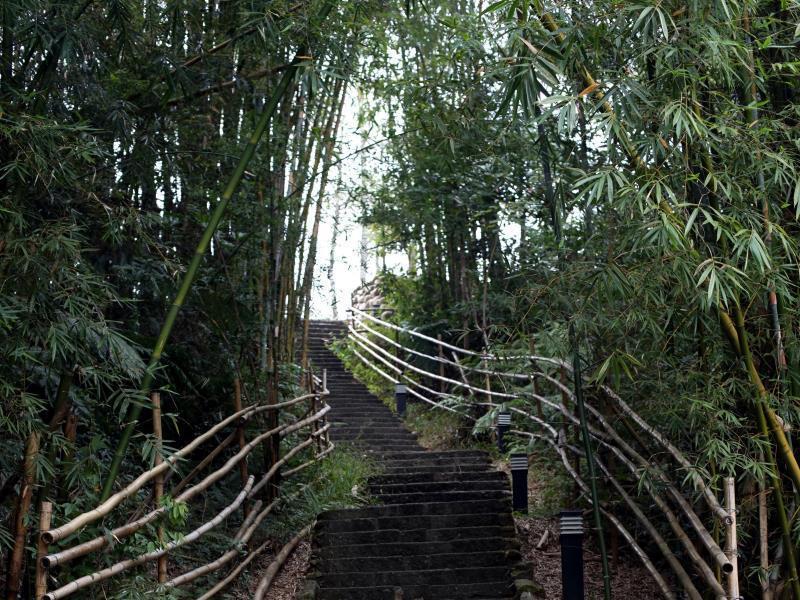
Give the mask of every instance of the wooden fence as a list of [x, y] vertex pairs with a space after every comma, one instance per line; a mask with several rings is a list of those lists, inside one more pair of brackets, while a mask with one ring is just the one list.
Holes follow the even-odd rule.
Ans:
[[[211, 598], [230, 584], [251, 560], [267, 547], [267, 543], [243, 555], [239, 548], [245, 548], [266, 517], [284, 500], [277, 491], [278, 481], [286, 480], [327, 455], [334, 449], [329, 436], [327, 394], [324, 372], [321, 379], [306, 371], [303, 382], [305, 393], [290, 400], [270, 405], [253, 405], [242, 408], [238, 382], [235, 391], [235, 412], [162, 460], [159, 454], [153, 467], [142, 472], [126, 486], [95, 507], [55, 527], [51, 527], [52, 504], [42, 502], [36, 578], [36, 600], [58, 600], [137, 567], [156, 562], [154, 586], [178, 587], [221, 569], [238, 557], [240, 561], [225, 577], [200, 597]], [[56, 581], [50, 570], [102, 551], [112, 544], [117, 544], [151, 524], [161, 523], [171, 506], [192, 502], [236, 469], [240, 472], [241, 486], [232, 500], [213, 517], [177, 539], [165, 543], [163, 528], [158, 524], [156, 549], [118, 562], [70, 581]], [[241, 508], [243, 516], [242, 522], [233, 539], [235, 546], [211, 562], [170, 578], [167, 573], [167, 558], [170, 553], [198, 541]], [[70, 539], [88, 526], [105, 518], [148, 485], [153, 487], [151, 501], [141, 504], [127, 522], [89, 540], [71, 544]], [[258, 477], [248, 473], [247, 457], [266, 441], [282, 440], [280, 456]], [[161, 501], [168, 478], [177, 472], [174, 468], [179, 461], [186, 464], [197, 451], [227, 431], [228, 435], [197, 462], [187, 475], [170, 489], [172, 500], [168, 504]], [[248, 441], [245, 436], [245, 424], [256, 422], [259, 414], [284, 412], [284, 422], [268, 430], [260, 430]], [[155, 439], [160, 442], [161, 434], [160, 396], [155, 392], [152, 398]], [[201, 478], [201, 474], [230, 446], [238, 443], [238, 450], [220, 466]], [[275, 574], [268, 571], [259, 587], [258, 599], [264, 596]], [[307, 459], [289, 469], [284, 469], [290, 461], [305, 452]], [[306, 528], [283, 549], [290, 550], [309, 529]], [[277, 571], [285, 557], [279, 551], [273, 571]]]
[[[678, 596], [657, 564], [652, 560], [629, 528], [630, 517], [646, 532], [684, 592], [691, 600], [703, 600], [702, 589], [709, 589], [718, 600], [739, 598], [735, 516], [734, 479], [724, 480], [725, 506], [719, 502], [716, 491], [682, 452], [607, 385], [594, 385], [592, 402], [585, 402], [590, 442], [601, 450], [592, 457], [614, 501], [600, 506], [601, 512], [632, 548], [658, 584], [665, 598], [674, 599]], [[513, 416], [511, 436], [543, 443], [555, 451], [580, 492], [591, 502], [590, 483], [580, 469], [587, 456], [577, 441], [580, 436], [580, 422], [576, 400], [573, 366], [562, 359], [531, 354], [502, 356], [463, 349], [357, 309], [350, 309], [349, 339], [356, 358], [389, 382], [405, 384], [409, 395], [433, 407], [455, 413], [470, 423], [490, 421], [502, 412]], [[675, 551], [660, 530], [665, 523], [681, 547]], [[718, 526], [726, 532], [726, 544], [723, 550], [714, 533]], [[416, 347], [400, 344], [400, 334], [415, 342]], [[645, 505], [637, 501], [640, 492], [648, 498]], [[616, 429], [621, 425], [626, 429], [622, 435]], [[703, 518], [714, 521], [708, 528]], [[676, 471], [681, 471], [681, 480], [675, 479]], [[704, 506], [697, 506], [698, 495]]]

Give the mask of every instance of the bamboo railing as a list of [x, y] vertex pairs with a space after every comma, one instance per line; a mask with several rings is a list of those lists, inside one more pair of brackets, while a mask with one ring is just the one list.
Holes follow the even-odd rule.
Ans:
[[[587, 434], [601, 456], [591, 456], [600, 477], [607, 481], [607, 496], [615, 501], [601, 502], [600, 511], [628, 543], [650, 573], [665, 598], [676, 598], [659, 565], [666, 565], [689, 599], [702, 600], [707, 589], [716, 599], [738, 598], [733, 487], [726, 480], [726, 507], [721, 504], [711, 483], [705, 480], [700, 470], [662, 433], [655, 428], [608, 386], [594, 385], [592, 399], [585, 401]], [[500, 411], [512, 413], [515, 425], [508, 434], [543, 443], [555, 452], [583, 495], [591, 503], [588, 481], [577, 466], [588, 459], [577, 439], [580, 422], [577, 407], [572, 365], [561, 359], [533, 354], [506, 356], [468, 350], [353, 308], [348, 328], [351, 351], [367, 367], [391, 383], [405, 383], [409, 394], [430, 406], [457, 414], [474, 423], [481, 417], [484, 424]], [[657, 565], [631, 531], [631, 525], [639, 525], [651, 539], [648, 550], [656, 549], [663, 558]], [[401, 343], [398, 337], [386, 335], [387, 329], [417, 341], [417, 349]], [[727, 533], [724, 550], [714, 532], [720, 524]], [[428, 353], [419, 349], [420, 345], [431, 347]], [[616, 429], [621, 425], [625, 427], [624, 436]], [[436, 369], [419, 364], [421, 359]], [[476, 408], [484, 413], [476, 418]]]
[[[253, 405], [242, 408], [240, 391], [237, 385], [234, 413], [214, 425], [181, 448], [138, 475], [127, 485], [91, 510], [83, 513], [54, 528], [49, 527], [49, 508], [40, 533], [36, 595], [37, 600], [58, 600], [142, 565], [157, 561], [155, 589], [159, 586], [174, 588], [220, 570], [239, 557], [266, 517], [288, 497], [277, 496], [266, 505], [256, 497], [265, 493], [268, 485], [275, 486], [279, 476], [282, 482], [328, 455], [334, 448], [329, 436], [327, 391], [324, 374], [321, 378], [306, 370], [303, 383], [307, 392], [293, 399], [270, 405]], [[93, 538], [55, 549], [50, 547], [75, 536], [94, 523], [106, 518], [149, 483], [155, 484], [152, 500], [164, 493], [165, 480], [180, 460], [186, 465], [194, 453], [228, 430], [230, 434], [204, 455], [184, 478], [171, 489], [172, 504], [185, 503], [202, 494], [237, 469], [242, 480], [241, 487], [231, 501], [211, 518], [177, 539], [164, 543], [160, 525], [156, 549], [118, 562], [67, 582], [58, 581], [52, 590], [48, 584], [50, 570], [104, 550], [108, 545], [120, 543], [149, 524], [158, 522], [167, 514], [168, 505], [156, 505], [148, 511], [139, 505], [129, 521]], [[233, 546], [217, 558], [204, 565], [168, 578], [165, 561], [170, 553], [199, 540], [243, 507], [243, 520], [232, 540]], [[282, 439], [281, 456], [259, 476], [248, 474], [246, 463], [248, 456], [266, 441], [275, 438]], [[258, 414], [279, 411], [285, 416], [279, 426], [256, 432], [249, 441], [245, 437], [245, 424], [255, 422]], [[247, 563], [267, 547], [266, 543], [248, 553], [229, 574], [202, 595], [210, 599], [233, 581]], [[215, 462], [235, 439], [239, 449], [223, 463], [201, 478], [201, 473]], [[154, 397], [155, 425], [160, 433], [160, 404]], [[304, 453], [311, 453], [307, 459], [287, 469], [289, 462]], [[288, 409], [301, 412], [296, 418]]]

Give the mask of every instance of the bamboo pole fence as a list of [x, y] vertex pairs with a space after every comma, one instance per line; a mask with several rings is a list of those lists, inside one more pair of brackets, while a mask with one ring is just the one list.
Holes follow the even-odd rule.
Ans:
[[[262, 495], [266, 486], [279, 478], [283, 481], [327, 456], [334, 448], [329, 436], [326, 380], [310, 373], [301, 380], [308, 392], [289, 400], [267, 405], [242, 406], [239, 385], [234, 387], [234, 413], [215, 424], [169, 456], [163, 456], [160, 395], [152, 392], [153, 425], [156, 453], [153, 466], [140, 473], [127, 485], [94, 508], [54, 528], [49, 525], [53, 507], [44, 502], [41, 510], [36, 581], [36, 600], [57, 600], [67, 597], [140, 566], [156, 562], [154, 587], [178, 587], [223, 569], [242, 553], [264, 520], [288, 498], [279, 496], [264, 507], [258, 496]], [[241, 487], [232, 500], [211, 518], [175, 540], [166, 541], [162, 521], [172, 504], [187, 503], [237, 470], [242, 480]], [[51, 590], [47, 584], [54, 580], [52, 569], [98, 552], [111, 545], [116, 545], [151, 523], [156, 523], [156, 549], [125, 559], [70, 581], [57, 581]], [[209, 563], [171, 577], [167, 571], [167, 557], [171, 552], [198, 541], [237, 512], [242, 513], [242, 522], [231, 541], [231, 548]], [[154, 490], [146, 502], [155, 504], [151, 510], [137, 506], [133, 518], [123, 525], [111, 528], [89, 540], [68, 542], [133, 498], [150, 482]], [[282, 455], [261, 475], [247, 473], [247, 457], [267, 439], [282, 440]], [[165, 481], [179, 461], [188, 462], [192, 455], [205, 444], [213, 442], [229, 428], [231, 432], [200, 460], [170, 492], [171, 502], [162, 502], [165, 492]], [[255, 416], [267, 412], [282, 414], [279, 426], [253, 433], [250, 440], [246, 440], [245, 425], [256, 422]], [[210, 597], [232, 582], [241, 571], [242, 562], [203, 596]], [[216, 462], [233, 443], [235, 453], [220, 464]], [[293, 465], [304, 452], [310, 452], [310, 456]], [[50, 548], [60, 542], [67, 542], [65, 547]], [[247, 559], [252, 560], [254, 552], [247, 552]], [[206, 468], [212, 471], [200, 478]], [[288, 556], [293, 546], [286, 548]]]
[[[582, 378], [583, 387], [593, 393], [583, 401], [586, 409], [586, 433], [594, 445], [604, 449], [594, 460], [616, 502], [599, 501], [601, 514], [627, 542], [655, 580], [665, 599], [677, 597], [659, 568], [623, 521], [633, 520], [646, 533], [686, 596], [695, 600], [710, 596], [721, 600], [738, 598], [738, 568], [736, 557], [735, 487], [732, 479], [725, 482], [725, 506], [719, 499], [714, 483], [703, 478], [701, 469], [607, 385], [596, 385]], [[477, 406], [490, 411], [512, 412], [518, 425], [508, 433], [544, 443], [556, 453], [581, 494], [591, 504], [590, 487], [580, 471], [580, 463], [586, 464], [586, 454], [580, 444], [569, 443], [569, 432], [582, 423], [575, 410], [574, 371], [568, 361], [534, 354], [502, 356], [457, 347], [442, 340], [442, 336], [432, 337], [353, 308], [348, 328], [351, 351], [364, 365], [391, 383], [406, 382], [408, 393], [437, 409], [444, 409], [475, 422], [464, 410]], [[726, 533], [724, 549], [711, 533], [720, 524]], [[415, 349], [401, 342], [400, 334], [417, 342]], [[460, 381], [447, 376], [446, 368], [460, 374]], [[613, 413], [613, 419], [599, 410], [597, 402]], [[616, 428], [624, 424], [630, 436], [622, 436]], [[686, 476], [684, 480], [673, 480], [678, 469]], [[421, 382], [437, 381], [437, 390]], [[696, 506], [698, 496], [705, 506]]]

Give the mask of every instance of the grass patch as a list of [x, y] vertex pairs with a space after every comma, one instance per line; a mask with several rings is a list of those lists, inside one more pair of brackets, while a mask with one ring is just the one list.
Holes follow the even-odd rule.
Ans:
[[283, 494], [287, 496], [298, 491], [297, 496], [284, 505], [282, 509], [266, 524], [265, 531], [266, 535], [280, 540], [286, 540], [315, 519], [317, 515], [325, 511], [357, 507], [371, 502], [367, 489], [366, 480], [380, 471], [375, 461], [352, 448], [344, 445], [338, 447], [327, 457], [319, 463], [310, 467], [304, 481], [292, 485], [284, 484]]

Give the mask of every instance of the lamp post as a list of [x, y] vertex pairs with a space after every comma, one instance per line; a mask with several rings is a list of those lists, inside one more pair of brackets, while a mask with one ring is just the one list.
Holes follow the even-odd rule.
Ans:
[[395, 383], [395, 393], [396, 407], [398, 415], [402, 417], [405, 416], [407, 400], [407, 386], [402, 383]]
[[562, 578], [562, 600], [584, 600], [583, 529], [583, 518], [580, 510], [565, 510], [560, 513], [560, 535]]

